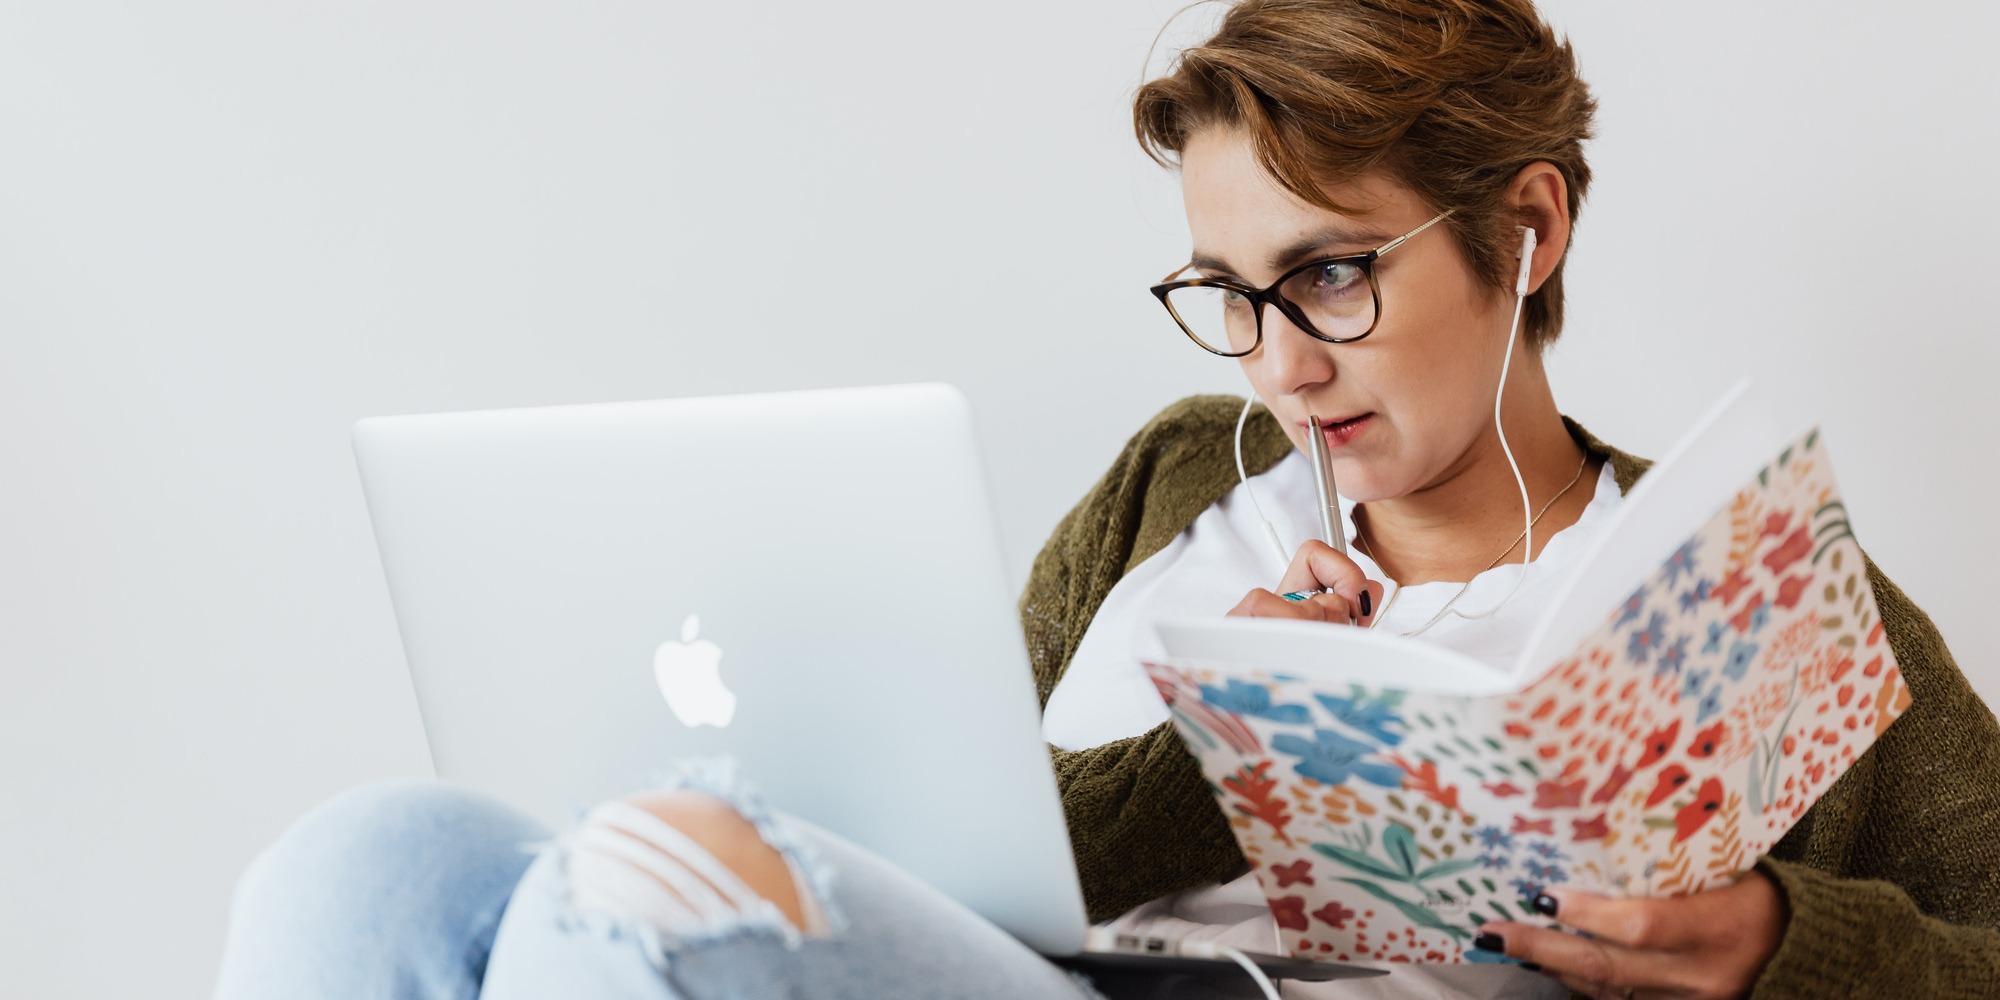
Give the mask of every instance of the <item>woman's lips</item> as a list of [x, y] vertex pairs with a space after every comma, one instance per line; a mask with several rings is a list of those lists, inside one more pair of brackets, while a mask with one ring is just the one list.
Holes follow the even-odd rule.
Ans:
[[1369, 426], [1373, 416], [1372, 412], [1341, 420], [1322, 420], [1322, 432], [1330, 448], [1337, 448], [1351, 442]]

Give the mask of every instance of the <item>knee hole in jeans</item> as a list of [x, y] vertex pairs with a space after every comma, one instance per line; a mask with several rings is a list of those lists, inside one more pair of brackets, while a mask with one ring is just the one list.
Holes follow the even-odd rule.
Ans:
[[756, 827], [722, 799], [691, 791], [666, 791], [640, 794], [602, 804], [585, 817], [569, 850], [566, 878], [573, 906], [642, 921], [671, 937], [705, 934], [737, 925], [780, 917], [790, 932], [818, 933], [823, 928], [815, 903], [790, 859], [762, 839]]

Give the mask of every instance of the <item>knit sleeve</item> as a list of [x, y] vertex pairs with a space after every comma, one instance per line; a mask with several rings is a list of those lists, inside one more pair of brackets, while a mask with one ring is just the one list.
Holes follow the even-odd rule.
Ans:
[[[1190, 460], [1189, 455], [1218, 446], [1226, 449], [1237, 400], [1198, 396], [1171, 406], [1130, 440], [1102, 478], [1062, 520], [1035, 559], [1019, 610], [1040, 700], [1045, 707], [1102, 600], [1127, 569], [1159, 548], [1233, 484], [1233, 466], [1212, 459]], [[1168, 893], [1214, 883], [1242, 871], [1246, 862], [1195, 760], [1168, 723], [1140, 735], [1079, 751], [1049, 748], [1088, 912], [1093, 921], [1105, 920]], [[1268, 453], [1287, 447], [1279, 433], [1261, 449]]]
[[1926, 915], [1903, 889], [1889, 882], [1843, 878], [1809, 866], [1764, 858], [1757, 866], [1779, 886], [1790, 914], [1785, 937], [1752, 993], [1753, 1000], [1832, 997], [1873, 998], [1989, 998], [2000, 981], [2000, 933], [1988, 927], [1960, 925]]
[[1911, 704], [1841, 781], [1856, 781], [1855, 793], [1826, 797], [1758, 867], [1780, 887], [1789, 914], [1784, 938], [1752, 994], [1758, 1000], [1834, 996], [1863, 998], [1991, 996], [2000, 975], [2000, 726], [1959, 670], [1934, 625], [1871, 561], [1867, 567], [1887, 635], [1911, 693]]
[[1142, 735], [1083, 750], [1069, 751], [1050, 748], [1090, 920], [1107, 920], [1164, 894], [1225, 881], [1246, 869], [1244, 857], [1196, 762], [1168, 722]]

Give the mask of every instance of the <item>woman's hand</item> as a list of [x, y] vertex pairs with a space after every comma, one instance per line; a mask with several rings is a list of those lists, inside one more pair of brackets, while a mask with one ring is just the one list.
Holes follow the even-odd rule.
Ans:
[[1785, 914], [1778, 890], [1768, 877], [1754, 870], [1733, 885], [1667, 899], [1620, 899], [1552, 889], [1536, 901], [1537, 908], [1550, 913], [1568, 928], [1587, 933], [1589, 937], [1512, 922], [1492, 922], [1482, 925], [1481, 945], [1494, 943], [1487, 935], [1500, 937], [1505, 954], [1537, 965], [1573, 990], [1595, 998], [1735, 998], [1748, 993], [1783, 939]]
[[[1278, 590], [1255, 589], [1249, 592], [1228, 614], [1232, 616], [1290, 618], [1347, 624], [1351, 621], [1365, 625], [1379, 608], [1384, 588], [1380, 583], [1369, 581], [1354, 561], [1321, 540], [1309, 540], [1301, 546], [1282, 578]], [[1307, 593], [1321, 591], [1313, 597], [1289, 601], [1280, 595], [1288, 593]]]

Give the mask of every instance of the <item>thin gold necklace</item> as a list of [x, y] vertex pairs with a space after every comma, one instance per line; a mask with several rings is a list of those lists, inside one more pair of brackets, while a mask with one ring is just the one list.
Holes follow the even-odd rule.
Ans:
[[[1580, 481], [1591, 456], [1586, 452], [1573, 479], [1535, 514], [1526, 528], [1479, 573], [1491, 570], [1517, 545], [1525, 539], [1528, 529], [1537, 524], [1552, 506]], [[1423, 633], [1441, 621], [1471, 586], [1473, 580], [1468, 580], [1438, 611], [1432, 618], [1415, 630], [1400, 633], [1401, 637], [1412, 638]], [[1371, 619], [1371, 627], [1385, 619], [1403, 587], [1399, 584]], [[1358, 529], [1355, 541], [1378, 567], [1382, 564]]]

